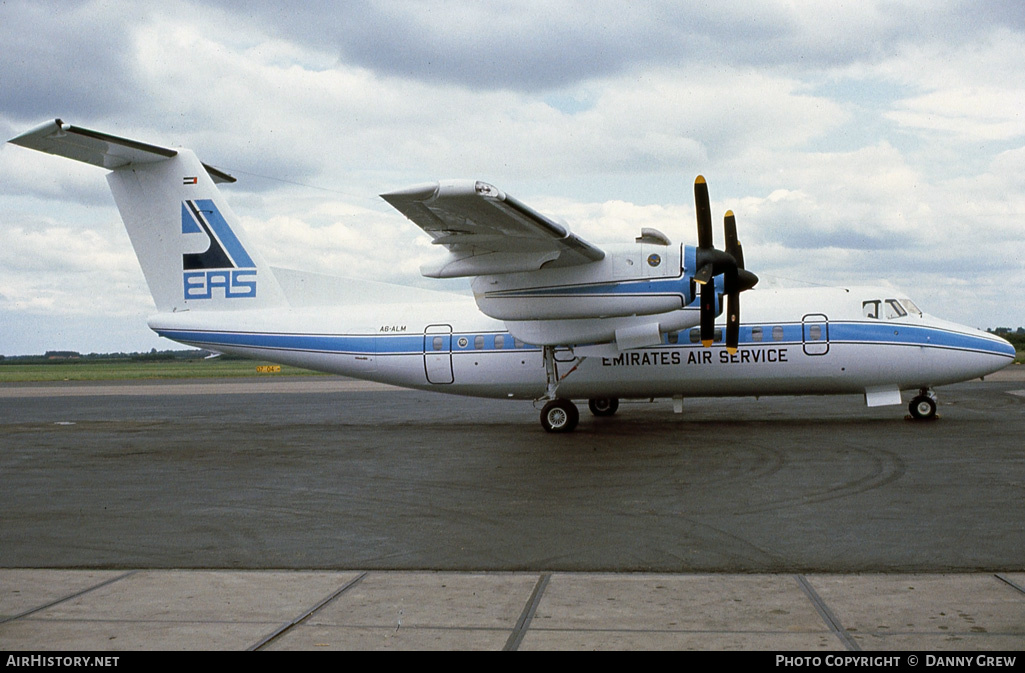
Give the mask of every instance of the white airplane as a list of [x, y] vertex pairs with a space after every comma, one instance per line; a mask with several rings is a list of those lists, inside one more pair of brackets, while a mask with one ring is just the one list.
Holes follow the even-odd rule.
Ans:
[[57, 118], [12, 139], [10, 143], [108, 168], [107, 179], [159, 312], [147, 322], [157, 334], [190, 346], [416, 389], [471, 396], [532, 400], [542, 406], [541, 425], [549, 432], [572, 432], [580, 418], [573, 399], [586, 399], [593, 415], [612, 416], [623, 398], [672, 398], [678, 413], [685, 397], [863, 393], [868, 406], [901, 405], [901, 391], [915, 391], [909, 405], [911, 417], [923, 419], [937, 415], [933, 387], [982, 377], [1012, 362], [1015, 348], [997, 336], [925, 315], [907, 296], [888, 288], [761, 289], [748, 293], [741, 322], [739, 294], [757, 284], [757, 277], [745, 269], [732, 212], [725, 213], [726, 250], [714, 249], [707, 187], [700, 175], [695, 183], [699, 246], [675, 245], [658, 230], [644, 229], [634, 243], [602, 250], [489, 184], [478, 181], [449, 181], [421, 185], [381, 195], [446, 250], [440, 262], [421, 269], [431, 278], [472, 277], [472, 297], [270, 267], [253, 246], [214, 183], [235, 182], [232, 176], [200, 162], [192, 151], [155, 146], [73, 126]]

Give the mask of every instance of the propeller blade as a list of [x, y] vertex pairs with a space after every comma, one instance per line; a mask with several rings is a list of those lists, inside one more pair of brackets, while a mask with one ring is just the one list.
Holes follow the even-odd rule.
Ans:
[[740, 292], [752, 288], [758, 281], [757, 275], [745, 270], [743, 248], [737, 236], [736, 220], [732, 210], [726, 212], [724, 219], [724, 227], [726, 239], [726, 251], [734, 260], [739, 271], [737, 282], [737, 291]]
[[704, 249], [709, 249], [713, 247], [711, 216], [707, 183], [702, 175], [698, 175], [695, 181], [694, 188], [698, 235], [698, 247]]
[[715, 299], [716, 291], [715, 284], [710, 282], [701, 286], [700, 325], [700, 337], [704, 347], [710, 347], [714, 341]]
[[729, 316], [726, 328], [726, 348], [728, 353], [733, 354], [737, 353], [739, 346], [739, 292], [729, 298]]
[[737, 233], [736, 220], [732, 210], [728, 210], [725, 214], [724, 219], [724, 226], [726, 241], [726, 253], [733, 257], [739, 269], [744, 269], [743, 250], [742, 245], [738, 239]]
[[706, 264], [701, 267], [698, 270], [693, 276], [693, 280], [697, 283], [703, 285], [709, 282], [713, 274], [714, 268], [712, 264]]
[[725, 245], [725, 252], [736, 258], [736, 251], [739, 245], [737, 234], [736, 220], [732, 209], [725, 212], [724, 221]]
[[737, 263], [738, 268], [742, 270], [744, 269], [743, 250], [742, 246], [738, 240], [734, 254], [732, 253]]
[[727, 295], [727, 319], [725, 341], [727, 351], [731, 354], [737, 353], [739, 343], [740, 307], [740, 291], [738, 277], [738, 271], [735, 267], [725, 273], [725, 284]]

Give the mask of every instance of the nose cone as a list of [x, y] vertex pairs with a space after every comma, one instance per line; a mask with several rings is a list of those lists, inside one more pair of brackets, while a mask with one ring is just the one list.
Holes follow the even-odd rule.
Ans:
[[1008, 357], [1012, 362], [1016, 356], [1016, 348], [1007, 340], [994, 334], [984, 333], [991, 338], [993, 351], [996, 354]]
[[987, 375], [1002, 369], [1014, 361], [1016, 354], [1014, 346], [1004, 338], [991, 333], [962, 327], [963, 332], [961, 338], [971, 354], [971, 363], [975, 370], [973, 378]]
[[928, 386], [941, 385], [980, 378], [1004, 368], [1015, 359], [1015, 349], [1008, 341], [994, 334], [963, 325], [927, 317], [928, 327], [923, 355], [929, 363], [926, 369], [931, 380], [924, 383]]

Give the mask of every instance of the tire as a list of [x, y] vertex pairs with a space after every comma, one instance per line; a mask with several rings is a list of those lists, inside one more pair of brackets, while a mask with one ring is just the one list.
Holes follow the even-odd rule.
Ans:
[[618, 398], [612, 397], [600, 397], [598, 398], [593, 398], [588, 401], [588, 408], [593, 415], [599, 417], [605, 417], [614, 415], [617, 411], [619, 406], [619, 402]]
[[926, 420], [935, 418], [937, 409], [936, 402], [930, 397], [923, 395], [913, 398], [909, 405], [909, 410], [912, 417], [917, 420]]
[[575, 405], [572, 401], [564, 399], [557, 399], [547, 403], [541, 413], [541, 423], [545, 431], [552, 433], [567, 433], [573, 431], [579, 422], [579, 413]]

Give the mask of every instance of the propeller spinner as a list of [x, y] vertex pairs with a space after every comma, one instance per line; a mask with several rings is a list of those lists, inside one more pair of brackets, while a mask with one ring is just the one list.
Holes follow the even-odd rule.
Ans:
[[715, 293], [714, 276], [723, 275], [727, 304], [726, 347], [731, 354], [737, 351], [739, 339], [740, 309], [740, 293], [754, 286], [759, 281], [756, 275], [744, 269], [742, 246], [738, 240], [735, 217], [732, 211], [727, 211], [724, 218], [726, 245], [725, 251], [714, 248], [712, 237], [711, 216], [707, 184], [703, 176], [697, 176], [694, 186], [698, 234], [698, 245], [696, 253], [696, 270], [693, 276], [694, 281], [701, 285], [700, 300], [700, 323], [701, 341], [707, 348], [714, 342]]

